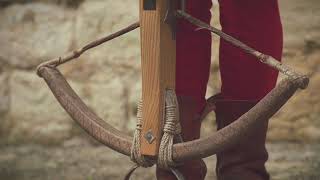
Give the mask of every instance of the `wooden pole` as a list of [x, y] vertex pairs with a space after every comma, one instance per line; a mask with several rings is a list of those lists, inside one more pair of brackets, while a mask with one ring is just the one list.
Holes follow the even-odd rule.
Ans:
[[165, 92], [166, 89], [175, 89], [175, 74], [176, 44], [172, 32], [172, 26], [168, 25], [165, 21], [168, 6], [167, 2], [171, 2], [171, 0], [140, 0], [140, 16], [141, 38], [141, 53], [142, 75], [142, 95], [143, 109], [142, 107], [143, 118], [141, 144], [141, 154], [151, 156], [155, 156], [158, 154], [158, 150], [162, 134], [162, 128], [164, 120]]

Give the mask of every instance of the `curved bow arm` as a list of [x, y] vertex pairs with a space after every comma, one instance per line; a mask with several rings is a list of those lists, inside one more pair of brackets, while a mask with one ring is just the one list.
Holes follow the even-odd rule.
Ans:
[[[247, 136], [259, 121], [265, 121], [278, 111], [299, 88], [301, 83], [309, 80], [306, 78], [300, 78], [293, 80], [289, 79], [285, 79], [254, 107], [248, 112], [242, 116], [235, 122], [207, 137], [188, 142], [176, 144], [173, 147], [173, 159], [176, 161], [182, 161], [190, 159], [203, 158], [213, 155], [237, 143]], [[41, 67], [38, 72], [44, 79], [61, 105], [76, 122], [90, 135], [103, 144], [116, 151], [125, 155], [129, 156], [130, 154], [132, 137], [129, 136], [113, 127], [105, 121], [100, 118], [92, 111], [88, 108], [70, 86], [59, 71], [54, 67]]]

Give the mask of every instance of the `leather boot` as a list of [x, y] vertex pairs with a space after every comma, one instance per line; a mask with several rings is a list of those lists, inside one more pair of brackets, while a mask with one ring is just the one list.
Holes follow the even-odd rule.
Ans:
[[[269, 180], [269, 175], [266, 170], [265, 165], [268, 158], [268, 154], [265, 146], [267, 129], [268, 127], [268, 122], [265, 122], [258, 125], [253, 132], [248, 135], [245, 140], [230, 148], [221, 153], [217, 154], [217, 162], [216, 171], [218, 180]], [[222, 98], [216, 102], [216, 118], [218, 129], [221, 129], [238, 119], [241, 115], [245, 113], [253, 107], [258, 101], [237, 101], [225, 100]]]
[[[197, 104], [195, 100], [191, 97], [185, 96], [178, 96], [179, 110], [179, 114], [182, 131], [182, 136], [184, 141], [191, 141], [200, 138], [200, 134], [201, 122], [199, 119], [199, 115], [197, 111]], [[203, 160], [202, 159], [198, 160], [194, 160], [185, 162], [177, 168], [183, 175], [186, 180], [204, 180], [207, 170], [206, 166]], [[157, 167], [156, 174], [158, 180], [176, 180], [175, 176], [169, 171], [164, 170]]]

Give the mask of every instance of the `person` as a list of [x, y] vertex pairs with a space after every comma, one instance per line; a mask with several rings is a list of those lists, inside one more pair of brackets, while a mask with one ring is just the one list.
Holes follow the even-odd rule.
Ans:
[[[182, 130], [182, 135], [185, 141], [190, 141], [200, 137], [200, 131], [201, 123], [198, 117], [205, 105], [205, 97], [207, 84], [209, 76], [211, 57], [211, 33], [205, 30], [200, 30], [184, 20], [179, 20], [177, 32], [176, 92], [178, 97]], [[276, 84], [278, 73], [274, 70], [259, 62], [252, 56], [223, 40], [220, 40], [219, 61], [222, 85], [220, 93], [215, 96], [216, 100], [216, 121], [218, 129], [222, 128], [233, 122], [250, 109], [272, 89]], [[219, 0], [220, 16], [220, 21], [223, 31], [245, 43], [259, 51], [272, 56], [279, 60], [281, 60], [283, 40], [282, 28], [277, 0]], [[262, 124], [245, 140], [217, 155], [216, 173], [218, 180], [265, 180], [269, 179], [269, 175], [265, 168], [265, 164], [268, 158], [268, 154], [265, 145], [268, 122]], [[211, 19], [211, 15], [210, 10], [212, 6], [211, 0], [187, 0], [186, 8], [188, 13], [197, 18], [209, 24]], [[193, 160], [184, 163], [179, 169], [187, 180], [204, 180], [207, 171], [205, 163], [201, 160]], [[170, 172], [158, 168], [156, 172], [158, 180], [174, 180], [175, 178]]]

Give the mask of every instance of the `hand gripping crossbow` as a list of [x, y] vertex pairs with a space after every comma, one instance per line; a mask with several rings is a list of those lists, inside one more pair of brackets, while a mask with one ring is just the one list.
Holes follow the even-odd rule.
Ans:
[[[90, 135], [103, 144], [118, 152], [131, 157], [138, 165], [133, 168], [125, 178], [128, 179], [134, 170], [139, 166], [149, 167], [155, 164], [165, 168], [171, 169], [178, 179], [184, 178], [174, 167], [186, 160], [204, 158], [220, 152], [242, 140], [254, 129], [255, 125], [272, 117], [294, 94], [297, 90], [308, 88], [309, 78], [296, 72], [272, 57], [257, 51], [238, 40], [188, 14], [185, 9], [185, 0], [140, 0], [140, 20], [117, 32], [92, 42], [87, 45], [64, 56], [40, 64], [37, 69], [37, 74], [44, 79], [60, 104], [77, 123]], [[207, 30], [219, 36], [226, 41], [240, 48], [261, 62], [277, 70], [287, 76], [269, 93], [249, 111], [240, 117], [237, 121], [207, 137], [188, 142], [182, 142], [181, 138], [173, 141], [174, 136], [179, 135], [178, 106], [174, 92], [175, 86], [175, 43], [176, 23], [178, 19], [183, 19], [202, 29]], [[139, 104], [137, 119], [137, 130], [133, 138], [114, 128], [91, 111], [73, 90], [57, 68], [60, 65], [77, 58], [86, 51], [138, 28], [141, 27], [140, 35], [141, 41], [142, 87], [142, 100]], [[209, 98], [201, 117], [202, 119], [214, 109], [214, 98]]]

